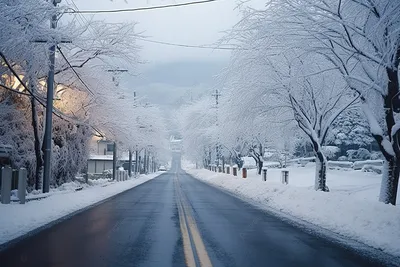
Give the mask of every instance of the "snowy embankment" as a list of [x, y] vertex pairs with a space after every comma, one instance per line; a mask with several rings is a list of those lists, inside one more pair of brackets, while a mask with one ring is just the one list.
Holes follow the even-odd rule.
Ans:
[[331, 192], [318, 192], [313, 189], [315, 168], [312, 163], [304, 167], [289, 167], [289, 185], [280, 184], [281, 170], [277, 169], [269, 169], [267, 181], [263, 183], [261, 176], [257, 175], [255, 170], [249, 170], [247, 179], [242, 179], [239, 172], [238, 178], [228, 174], [216, 173], [202, 169], [184, 168], [187, 172], [197, 178], [206, 182], [223, 188], [241, 198], [253, 201], [264, 210], [276, 211], [293, 219], [299, 219], [314, 224], [351, 239], [368, 245], [400, 258], [400, 207], [384, 204], [377, 201], [380, 188], [381, 175], [351, 170], [328, 170], [327, 183]]
[[44, 195], [46, 198], [39, 200], [30, 201], [23, 205], [16, 203], [6, 205], [0, 204], [0, 245], [30, 232], [49, 223], [101, 201], [146, 182], [162, 174], [160, 172], [148, 175], [142, 175], [137, 178], [133, 178], [126, 181], [116, 182], [104, 180], [92, 180], [92, 186], [85, 185], [81, 190], [77, 191], [77, 183], [72, 182], [61, 186], [58, 190], [54, 190], [49, 193]]

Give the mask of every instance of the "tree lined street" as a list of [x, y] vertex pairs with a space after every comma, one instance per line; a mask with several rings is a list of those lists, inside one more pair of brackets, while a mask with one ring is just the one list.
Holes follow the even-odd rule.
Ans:
[[3, 266], [21, 267], [26, 266], [188, 266], [325, 266], [358, 266], [362, 267], [393, 266], [377, 258], [373, 259], [363, 251], [362, 246], [360, 251], [293, 225], [258, 209], [220, 190], [195, 179], [180, 169], [179, 159], [175, 158], [172, 169], [157, 178], [99, 204], [21, 241], [0, 252], [0, 261]]

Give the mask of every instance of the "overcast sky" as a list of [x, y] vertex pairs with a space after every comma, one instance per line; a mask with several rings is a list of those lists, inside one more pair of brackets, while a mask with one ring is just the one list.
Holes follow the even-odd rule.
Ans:
[[[118, 22], [125, 21], [138, 22], [138, 31], [143, 33], [151, 39], [164, 42], [179, 43], [183, 44], [196, 45], [213, 44], [223, 36], [223, 32], [232, 27], [239, 19], [239, 12], [235, 10], [236, 4], [236, 0], [221, 0], [214, 2], [190, 6], [126, 13], [105, 14], [95, 15], [94, 19], [102, 19], [112, 22]], [[140, 41], [140, 45], [144, 48], [141, 53], [142, 58], [150, 62], [150, 65], [174, 61], [197, 60], [213, 60], [226, 59], [230, 56], [228, 51], [174, 47]], [[116, 9], [125, 8], [144, 7], [189, 2], [195, 0], [93, 0], [73, 0], [80, 10]], [[265, 0], [252, 0], [252, 2], [258, 4], [265, 2]], [[67, 4], [72, 2], [72, 0], [62, 0]], [[85, 15], [89, 18], [93, 15]]]

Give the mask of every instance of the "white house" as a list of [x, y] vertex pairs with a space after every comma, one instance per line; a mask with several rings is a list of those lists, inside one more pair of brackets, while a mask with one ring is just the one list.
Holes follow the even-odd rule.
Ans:
[[103, 173], [104, 170], [109, 170], [113, 168], [113, 155], [90, 155], [88, 162], [88, 168], [87, 172], [93, 174]]

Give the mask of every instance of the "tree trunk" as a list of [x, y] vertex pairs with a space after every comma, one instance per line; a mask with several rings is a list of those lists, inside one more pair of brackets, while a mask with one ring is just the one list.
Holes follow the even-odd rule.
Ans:
[[41, 184], [41, 176], [43, 164], [43, 160], [41, 150], [41, 144], [38, 126], [39, 128], [38, 122], [38, 118], [36, 106], [36, 101], [32, 96], [31, 99], [31, 104], [32, 124], [34, 136], [34, 145], [36, 161], [35, 178], [35, 189], [39, 191]]
[[396, 205], [396, 201], [399, 181], [400, 168], [399, 167], [399, 162], [396, 162], [395, 158], [393, 157], [389, 160], [385, 160], [384, 165], [382, 177], [381, 187], [379, 201], [386, 203], [384, 204], [389, 204]]
[[311, 137], [310, 137], [313, 147], [314, 152], [316, 159], [316, 164], [315, 183], [315, 187], [314, 185], [315, 190], [320, 191], [329, 192], [329, 189], [326, 184], [327, 161], [327, 160], [321, 150], [321, 147], [319, 143]]
[[261, 175], [263, 166], [263, 161], [259, 159], [258, 160], [257, 166], [258, 168], [258, 174]]
[[326, 178], [327, 162], [326, 158], [321, 152], [317, 152], [319, 153], [316, 153], [316, 171], [315, 176], [316, 174], [315, 181], [315, 190], [320, 191], [329, 192], [329, 190], [326, 184]]

